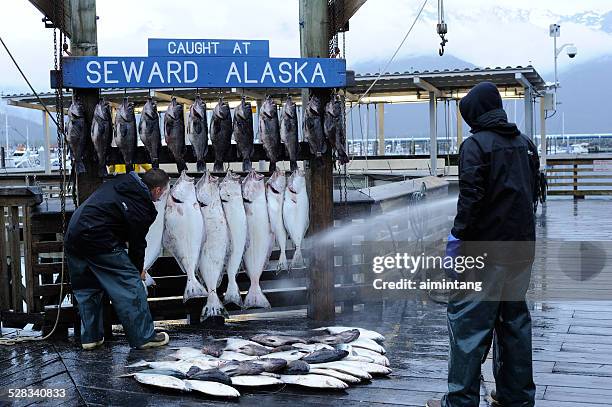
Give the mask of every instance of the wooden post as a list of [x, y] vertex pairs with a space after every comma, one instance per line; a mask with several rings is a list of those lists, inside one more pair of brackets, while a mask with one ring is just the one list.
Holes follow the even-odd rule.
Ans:
[[[70, 31], [72, 35], [71, 40], [71, 52], [73, 56], [97, 56], [97, 34], [96, 11], [96, 0], [70, 0], [70, 4], [71, 24]], [[86, 169], [86, 173], [80, 174], [77, 178], [77, 186], [78, 200], [79, 204], [85, 201], [102, 183], [102, 178], [98, 176], [97, 167], [94, 159], [95, 154], [90, 137], [87, 137], [84, 159]], [[82, 89], [76, 88], [73, 89], [75, 97], [79, 99], [83, 104], [85, 109], [86, 127], [86, 134], [89, 135], [95, 107], [99, 100], [99, 89]]]
[[540, 169], [545, 169], [546, 165], [547, 157], [547, 150], [546, 127], [546, 111], [545, 106], [544, 97], [540, 97], [540, 141], [541, 145], [540, 164]]
[[45, 174], [51, 174], [51, 166], [50, 159], [51, 161], [50, 149], [51, 147], [50, 138], [49, 117], [46, 111], [42, 111], [43, 121], [43, 128], [45, 139], [45, 163], [44, 161]]
[[378, 125], [377, 134], [378, 132], [378, 155], [385, 155], [385, 146], [384, 123], [384, 109], [385, 103], [377, 103]]
[[21, 260], [20, 239], [19, 212], [19, 206], [17, 205], [10, 206], [9, 238], [10, 244], [11, 268], [11, 278], [13, 306], [13, 310], [16, 312], [23, 312], [22, 285]]
[[41, 303], [38, 296], [35, 299], [34, 292], [38, 282], [35, 280], [33, 268], [32, 247], [31, 220], [31, 204], [27, 203], [23, 206], [23, 239], [24, 245], [25, 287], [26, 288], [25, 297], [28, 313], [40, 311]]
[[[320, 161], [310, 160], [307, 181], [310, 200], [310, 226], [309, 233], [313, 235], [333, 227], [333, 165], [330, 147]], [[333, 253], [331, 245], [327, 245], [313, 251], [311, 256], [308, 295], [309, 303], [307, 316], [315, 320], [332, 320], [335, 316]], [[301, 51], [302, 57], [317, 57], [324, 58], [329, 56], [328, 0], [300, 0], [300, 29]], [[332, 92], [327, 89], [311, 89], [310, 93], [316, 95], [320, 98], [323, 105], [329, 101]], [[303, 101], [307, 101], [306, 94], [303, 92]]]
[[6, 229], [5, 222], [4, 207], [0, 205], [0, 310], [10, 309], [10, 291], [8, 269], [6, 250]]

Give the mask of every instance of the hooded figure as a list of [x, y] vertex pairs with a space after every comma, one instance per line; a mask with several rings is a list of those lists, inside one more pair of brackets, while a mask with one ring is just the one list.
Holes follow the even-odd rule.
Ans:
[[[535, 225], [533, 206], [539, 165], [537, 150], [532, 141], [521, 133], [515, 124], [508, 123], [500, 95], [494, 84], [486, 81], [474, 87], [461, 101], [459, 107], [465, 121], [471, 128], [472, 135], [463, 142], [460, 149], [459, 174], [459, 193], [456, 216], [449, 240], [455, 255], [482, 257], [484, 266], [468, 268], [455, 276], [461, 282], [481, 282], [481, 291], [451, 290], [447, 309], [450, 346], [448, 377], [448, 392], [441, 401], [431, 400], [426, 405], [451, 407], [478, 406], [480, 402], [480, 385], [481, 363], [486, 357], [495, 331], [494, 372], [496, 383], [496, 399], [502, 405], [534, 406], [535, 391], [532, 369], [531, 318], [524, 298], [529, 284], [534, 253]], [[460, 250], [454, 249], [458, 242]]]

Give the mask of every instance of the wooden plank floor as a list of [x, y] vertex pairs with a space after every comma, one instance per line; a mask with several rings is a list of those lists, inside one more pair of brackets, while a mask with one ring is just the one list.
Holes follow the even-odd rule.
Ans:
[[[364, 310], [339, 316], [335, 324], [359, 326], [377, 330], [386, 336], [385, 346], [394, 372], [391, 377], [379, 379], [339, 392], [316, 392], [290, 387], [243, 390], [239, 401], [215, 400], [195, 395], [160, 391], [136, 383], [133, 379], [116, 377], [126, 372], [124, 366], [142, 359], [162, 359], [172, 352], [168, 348], [143, 351], [131, 350], [122, 336], [118, 335], [101, 349], [91, 352], [82, 352], [72, 339], [65, 342], [40, 343], [0, 348], [0, 406], [5, 400], [9, 388], [66, 388], [66, 398], [40, 401], [43, 406], [102, 405], [128, 405], [132, 407], [148, 405], [176, 406], [238, 404], [244, 405], [313, 406], [374, 406], [393, 405], [422, 406], [428, 398], [441, 396], [446, 389], [446, 378], [448, 343], [444, 306], [430, 301], [390, 301], [383, 304], [367, 305]], [[609, 405], [612, 398], [612, 301], [548, 301], [532, 303], [534, 360], [538, 407], [583, 407], [595, 405]], [[604, 217], [612, 201], [598, 200], [572, 201], [550, 200], [544, 214], [538, 216], [538, 233], [541, 237], [554, 235], [558, 239], [587, 239], [612, 240], [612, 217]], [[265, 314], [237, 316], [222, 329], [205, 329], [180, 325], [167, 325], [174, 346], [200, 346], [203, 335], [223, 336], [229, 334], [248, 336], [262, 332], [276, 331], [290, 334], [316, 326], [299, 311], [281, 315]], [[483, 369], [487, 389], [494, 387], [489, 359]], [[32, 400], [23, 400], [13, 404], [17, 406], [32, 405]], [[540, 267], [547, 262], [536, 262], [536, 267]]]

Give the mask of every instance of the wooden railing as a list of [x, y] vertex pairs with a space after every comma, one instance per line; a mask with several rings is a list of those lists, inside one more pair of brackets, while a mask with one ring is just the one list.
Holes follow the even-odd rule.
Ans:
[[546, 171], [548, 183], [548, 194], [553, 195], [572, 196], [577, 199], [583, 198], [589, 195], [612, 195], [612, 157], [577, 157], [567, 158], [555, 158], [547, 160], [547, 167]]

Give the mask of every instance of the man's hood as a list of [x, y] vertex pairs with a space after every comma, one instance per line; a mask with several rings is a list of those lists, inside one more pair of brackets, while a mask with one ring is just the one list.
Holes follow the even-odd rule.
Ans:
[[140, 183], [132, 176], [128, 173], [129, 174], [124, 174], [116, 178], [116, 182], [114, 186], [115, 190], [120, 194], [126, 196], [137, 199], [151, 199], [150, 194], [147, 188]]
[[508, 136], [518, 136], [520, 132], [514, 123], [508, 123], [507, 115], [503, 108], [502, 98], [498, 90], [494, 84], [490, 82], [482, 82], [471, 89], [467, 95], [461, 99], [459, 106], [464, 121], [470, 126], [472, 134], [485, 130], [493, 131], [500, 134]]

